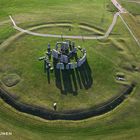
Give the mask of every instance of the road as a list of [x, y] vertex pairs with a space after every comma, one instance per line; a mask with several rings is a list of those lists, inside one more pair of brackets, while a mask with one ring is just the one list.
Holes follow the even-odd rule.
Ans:
[[117, 1], [118, 0], [111, 0], [111, 1], [116, 8], [122, 13], [126, 13], [127, 12], [126, 9], [123, 8]]

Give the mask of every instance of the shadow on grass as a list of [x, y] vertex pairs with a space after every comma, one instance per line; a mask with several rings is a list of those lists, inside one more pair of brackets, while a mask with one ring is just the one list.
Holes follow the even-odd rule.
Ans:
[[[92, 85], [93, 84], [92, 73], [89, 65], [87, 61], [79, 68], [67, 70], [60, 70], [56, 69], [54, 70], [55, 76], [55, 81], [57, 88], [59, 88], [61, 92], [61, 93], [67, 95], [65, 94], [72, 93], [73, 95], [77, 95], [78, 94], [78, 90], [81, 89], [89, 89]], [[56, 66], [56, 63], [58, 62], [54, 62], [54, 66]]]

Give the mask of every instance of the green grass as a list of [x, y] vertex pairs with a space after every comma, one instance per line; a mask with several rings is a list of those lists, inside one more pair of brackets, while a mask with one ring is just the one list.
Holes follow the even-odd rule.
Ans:
[[[122, 5], [122, 6], [128, 10], [130, 12], [135, 15], [139, 15], [140, 13], [140, 7], [139, 9], [140, 5], [140, 4], [133, 2], [128, 2], [120, 0], [119, 1]], [[139, 1], [138, 0], [138, 2], [139, 2]]]
[[[66, 96], [61, 95], [58, 89], [52, 84], [48, 86], [45, 75], [43, 72], [43, 64], [36, 59], [43, 54], [46, 49], [46, 45], [50, 42], [53, 46], [58, 39], [35, 37], [27, 35], [22, 35], [12, 42], [4, 49], [0, 50], [0, 77], [5, 74], [12, 73], [17, 73], [21, 78], [20, 84], [12, 88], [7, 89], [20, 97], [18, 100], [49, 107], [49, 108], [56, 99], [59, 101], [60, 110], [64, 110], [68, 108], [74, 109], [76, 104], [78, 108], [92, 106], [105, 101], [120, 92], [122, 85], [115, 82], [114, 77], [117, 72], [122, 72], [125, 74], [128, 83], [134, 81], [138, 82], [136, 88], [132, 94], [127, 100], [114, 110], [102, 116], [76, 122], [72, 121], [47, 121], [22, 113], [18, 112], [0, 100], [0, 131], [13, 131], [13, 136], [0, 136], [2, 140], [9, 139], [13, 140], [17, 139], [26, 140], [32, 140], [36, 139], [41, 140], [45, 138], [51, 140], [61, 139], [62, 140], [91, 140], [95, 139], [100, 140], [100, 139], [113, 140], [119, 139], [123, 140], [128, 139], [134, 140], [139, 139], [140, 121], [140, 113], [139, 109], [140, 103], [140, 98], [139, 94], [140, 86], [139, 87], [140, 76], [139, 72], [134, 71], [132, 67], [134, 65], [140, 68], [139, 55], [140, 51], [137, 45], [119, 18], [112, 34], [107, 40], [88, 41], [76, 40], [76, 44], [87, 48], [88, 60], [91, 67], [92, 68], [94, 84], [88, 91], [84, 90], [79, 91], [78, 96], [74, 96], [70, 94]], [[0, 21], [8, 20], [8, 16], [9, 14], [13, 15], [19, 26], [26, 28], [51, 22], [59, 22], [70, 21], [76, 26], [73, 30], [75, 35], [84, 34], [92, 34], [90, 32], [77, 28], [78, 23], [86, 23], [105, 30], [109, 27], [113, 17], [113, 13], [108, 12], [108, 10], [105, 6], [104, 0], [60, 0], [43, 0], [39, 1], [35, 0], [14, 1], [6, 0], [0, 0]], [[0, 26], [0, 43], [6, 41], [9, 37], [14, 35], [16, 32], [9, 23], [7, 23]], [[67, 28], [53, 27], [55, 28], [46, 28], [38, 29], [37, 32], [46, 32], [59, 34], [61, 32], [65, 34], [73, 34], [67, 31]], [[106, 5], [111, 4], [107, 0]], [[97, 28], [94, 33], [96, 33]]]
[[[76, 97], [69, 93], [68, 95], [62, 95], [55, 85], [55, 81], [53, 73], [51, 75], [51, 82], [50, 86], [47, 82], [47, 77], [45, 73], [44, 75], [43, 68], [43, 63], [38, 61], [38, 57], [42, 56], [46, 50], [46, 46], [48, 42], [54, 46], [56, 41], [61, 41], [57, 39], [48, 39], [39, 37], [29, 36], [19, 38], [16, 42], [11, 43], [10, 47], [7, 47], [6, 51], [1, 53], [2, 60], [1, 61], [1, 68], [2, 74], [14, 73], [18, 73], [22, 80], [17, 86], [9, 89], [8, 90], [20, 97], [19, 100], [25, 102], [30, 102], [30, 104], [35, 104], [45, 106], [52, 109], [52, 104], [57, 101], [58, 105], [58, 110], [68, 110], [77, 108], [78, 109], [90, 107], [106, 101], [114, 96], [119, 93], [122, 87], [115, 83], [114, 77], [117, 70], [116, 66], [113, 62], [105, 58], [101, 50], [100, 54], [98, 50], [99, 45], [97, 41], [85, 41], [83, 44], [83, 41], [76, 41], [76, 45], [80, 45], [81, 47], [85, 47], [87, 51], [88, 59], [89, 64], [92, 70], [93, 83], [92, 87], [88, 90], [79, 90]], [[58, 34], [59, 34], [60, 30], [55, 28]], [[108, 50], [110, 51], [111, 49], [109, 46]], [[93, 47], [97, 45], [97, 48]], [[116, 54], [118, 54], [114, 53], [114, 58]], [[51, 30], [51, 28], [47, 31]]]

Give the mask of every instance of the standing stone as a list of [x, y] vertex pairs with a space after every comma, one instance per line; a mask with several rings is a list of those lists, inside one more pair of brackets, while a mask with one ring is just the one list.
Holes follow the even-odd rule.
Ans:
[[52, 56], [57, 59], [58, 59], [58, 52], [57, 51], [53, 49], [52, 52]]

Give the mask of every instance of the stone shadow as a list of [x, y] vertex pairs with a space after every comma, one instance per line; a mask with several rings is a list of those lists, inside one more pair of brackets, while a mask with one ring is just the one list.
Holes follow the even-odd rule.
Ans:
[[[89, 65], [87, 61], [79, 68], [66, 70], [61, 70], [54, 68], [55, 79], [56, 87], [60, 89], [61, 93], [67, 95], [65, 94], [72, 93], [73, 95], [77, 95], [78, 94], [78, 90], [81, 89], [88, 89], [92, 86], [93, 82], [92, 76], [92, 72]], [[54, 66], [56, 66], [57, 62], [55, 60], [54, 62]]]

